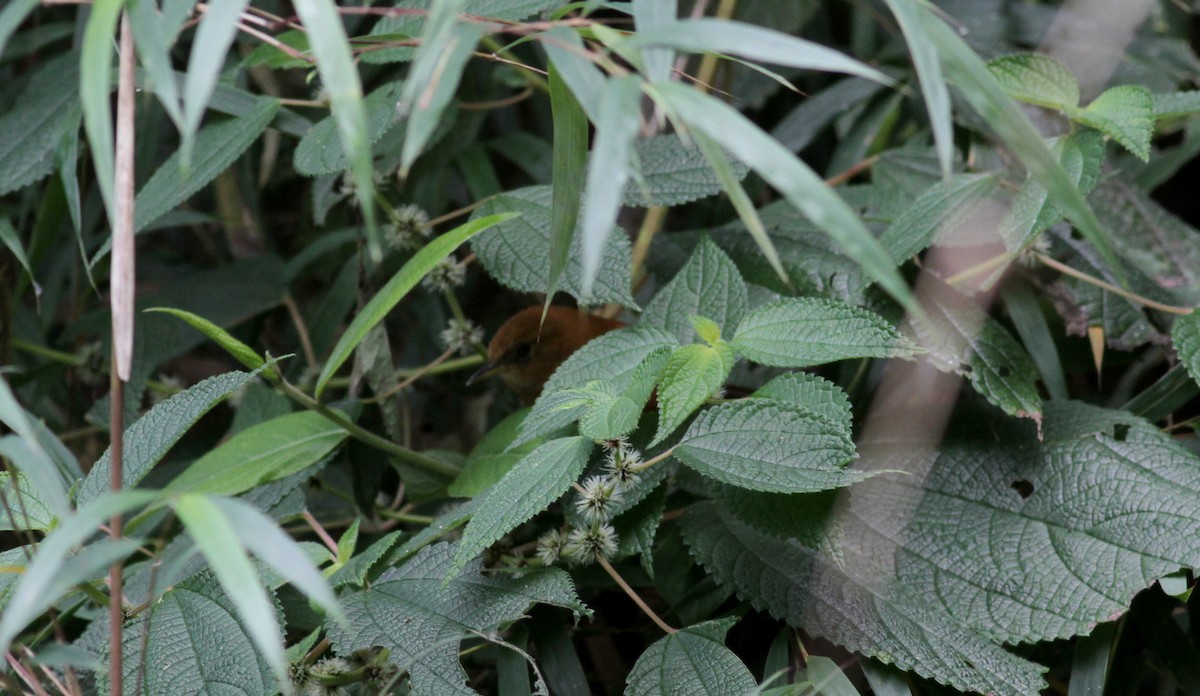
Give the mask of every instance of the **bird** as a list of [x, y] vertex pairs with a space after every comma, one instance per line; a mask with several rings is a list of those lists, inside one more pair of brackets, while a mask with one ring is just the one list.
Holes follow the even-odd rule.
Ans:
[[546, 382], [564, 360], [592, 339], [605, 333], [626, 326], [622, 322], [590, 314], [568, 307], [552, 305], [548, 309], [543, 323], [541, 306], [529, 307], [515, 314], [502, 324], [489, 343], [486, 362], [467, 380], [468, 386], [491, 376], [499, 377], [524, 405], [532, 405], [540, 394]]

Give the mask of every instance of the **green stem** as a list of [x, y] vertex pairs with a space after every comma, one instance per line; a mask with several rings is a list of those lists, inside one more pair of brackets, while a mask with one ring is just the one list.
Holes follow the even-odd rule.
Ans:
[[12, 340], [12, 346], [18, 350], [62, 363], [78, 367], [83, 365], [84, 361], [80, 356], [42, 346], [14, 337]]
[[[520, 70], [518, 72], [529, 86], [545, 94], [549, 93], [549, 86], [547, 81], [540, 76], [527, 70]], [[479, 43], [501, 57], [513, 62], [520, 62], [511, 53], [503, 49], [500, 43], [493, 36], [485, 36]]]

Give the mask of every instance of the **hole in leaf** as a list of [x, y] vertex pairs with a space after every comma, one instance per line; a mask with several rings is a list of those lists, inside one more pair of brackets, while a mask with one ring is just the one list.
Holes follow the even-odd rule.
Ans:
[[1011, 482], [1010, 487], [1018, 493], [1022, 499], [1027, 499], [1034, 493], [1034, 486], [1030, 481], [1023, 479]]
[[1129, 424], [1123, 424], [1119, 423], [1114, 425], [1114, 439], [1119, 442], [1124, 442], [1128, 435], [1130, 428]]

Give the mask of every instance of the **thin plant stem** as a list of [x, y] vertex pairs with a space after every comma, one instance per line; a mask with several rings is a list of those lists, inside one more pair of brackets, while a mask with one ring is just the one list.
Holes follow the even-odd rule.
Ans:
[[39, 696], [50, 696], [40, 684], [34, 675], [29, 671], [27, 667], [23, 664], [10, 652], [5, 655], [6, 660], [17, 674], [29, 687], [33, 692]]
[[389, 398], [412, 384], [418, 379], [429, 373], [429, 371], [441, 364], [454, 354], [456, 347], [449, 348], [427, 365], [414, 371], [405, 379], [390, 389], [385, 392], [365, 401], [365, 403], [377, 403]]
[[633, 589], [619, 574], [611, 564], [604, 556], [597, 554], [595, 559], [607, 573], [643, 612], [664, 632], [670, 634], [678, 631], [669, 625], [651, 609]]
[[1190, 315], [1194, 309], [1169, 305], [1158, 302], [1106, 282], [1070, 267], [1040, 252], [1035, 252], [1034, 256], [1042, 263], [1064, 274], [1096, 286], [1120, 296], [1131, 301], [1153, 309], [1177, 315]]
[[662, 461], [672, 456], [675, 448], [673, 447], [650, 459], [649, 459], [636, 466], [631, 466], [629, 470], [636, 472], [641, 472]]
[[309, 510], [305, 509], [302, 514], [305, 520], [309, 526], [336, 558], [338, 554], [338, 544], [328, 533], [316, 518], [312, 514]]
[[297, 305], [290, 293], [286, 293], [283, 298], [283, 303], [286, 308], [299, 337], [306, 360], [310, 367], [316, 367], [318, 363], [308, 330]]

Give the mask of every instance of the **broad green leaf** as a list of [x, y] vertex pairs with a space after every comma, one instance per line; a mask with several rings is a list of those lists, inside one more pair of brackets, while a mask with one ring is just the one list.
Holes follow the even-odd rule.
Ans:
[[774, 378], [755, 391], [752, 396], [786, 402], [789, 406], [799, 408], [826, 419], [844, 428], [847, 433], [851, 432], [852, 413], [850, 401], [846, 393], [835, 384], [819, 376], [802, 372], [785, 373]]
[[679, 347], [672, 353], [659, 378], [659, 421], [655, 437], [650, 444], [651, 448], [670, 435], [699, 407], [720, 389], [732, 368], [735, 360], [733, 352], [727, 342], [721, 341], [715, 345], [693, 344]]
[[248, 368], [257, 372], [261, 368], [267, 378], [273, 381], [280, 378], [274, 365], [268, 365], [265, 359], [257, 354], [253, 349], [234, 337], [222, 328], [204, 318], [185, 311], [167, 307], [157, 307], [143, 310], [149, 312], [160, 312], [179, 318], [211, 339], [239, 362]]
[[1004, 696], [1024, 696], [1042, 691], [1044, 668], [1016, 656], [973, 631], [963, 628], [917, 600], [908, 605], [894, 597], [889, 584], [881, 587], [880, 578], [850, 576], [840, 565], [799, 542], [765, 533], [735, 519], [712, 504], [706, 503], [689, 507], [682, 520], [684, 539], [696, 559], [721, 584], [735, 589], [740, 597], [812, 635], [820, 636], [868, 656], [876, 657], [964, 691], [976, 691]]
[[612, 77], [605, 82], [595, 125], [594, 144], [588, 158], [587, 182], [581, 206], [583, 210], [580, 232], [582, 258], [581, 293], [590, 297], [600, 271], [608, 238], [613, 230], [620, 207], [622, 197], [631, 169], [630, 161], [632, 146], [640, 128], [641, 112], [641, 93], [639, 79], [632, 76]]
[[[595, 441], [613, 440], [629, 435], [637, 426], [647, 402], [652, 394], [671, 355], [671, 349], [661, 345], [653, 351], [639, 364], [630, 377], [628, 386], [621, 391], [613, 381], [594, 382], [579, 390], [569, 390], [590, 395], [590, 400], [579, 421], [580, 434]], [[598, 388], [590, 387], [598, 384]]]
[[[14, 191], [54, 172], [56, 151], [68, 131], [77, 130], [79, 121], [79, 104], [80, 56], [75, 53], [68, 53], [48, 61], [31, 76], [25, 89], [18, 95], [10, 94], [9, 99], [16, 99], [10, 110], [0, 116], [0, 133], [10, 134], [0, 144], [0, 195]], [[15, 3], [1, 12], [6, 14], [20, 3]]]
[[232, 495], [284, 477], [316, 464], [336, 448], [347, 435], [346, 431], [317, 413], [307, 411], [285, 415], [246, 429], [205, 454], [177, 476], [163, 491], [168, 494], [201, 493]]
[[241, 624], [280, 683], [287, 683], [288, 675], [283, 646], [283, 637], [276, 608], [254, 569], [234, 523], [218, 505], [216, 498], [189, 492], [174, 501], [174, 511], [205, 558], [237, 612]]
[[375, 566], [387, 555], [406, 533], [401, 531], [394, 531], [385, 535], [360, 552], [353, 556], [344, 564], [337, 568], [328, 577], [330, 585], [337, 588], [347, 585], [362, 587], [366, 582], [369, 574]]
[[936, 49], [926, 37], [918, 14], [921, 10], [913, 0], [885, 0], [902, 31], [916, 71], [930, 121], [943, 179], [950, 179], [954, 155], [953, 128], [950, 97]]
[[375, 219], [374, 191], [372, 157], [363, 105], [363, 94], [358, 71], [355, 65], [341, 18], [334, 4], [321, 0], [294, 0], [293, 4], [306, 30], [323, 86], [330, 99], [340, 135], [344, 152], [349, 154], [350, 166], [358, 199], [366, 220], [369, 256], [376, 261], [382, 259], [382, 248]]
[[741, 22], [703, 18], [685, 20], [659, 25], [630, 36], [626, 41], [633, 46], [665, 46], [684, 51], [731, 54], [746, 59], [804, 69], [837, 72], [868, 78], [884, 84], [892, 84], [892, 80], [878, 71], [835, 50], [773, 30]]
[[538, 447], [514, 466], [504, 477], [487, 491], [478, 509], [464, 531], [453, 561], [446, 573], [445, 578], [458, 574], [472, 558], [477, 556], [499, 538], [543, 510], [560, 497], [581, 474], [593, 444], [583, 437], [568, 437], [552, 440]]
[[226, 516], [238, 534], [241, 544], [272, 570], [339, 621], [345, 620], [342, 610], [330, 587], [295, 540], [289, 536], [269, 517], [245, 502], [229, 498], [212, 498], [211, 502]]
[[681, 344], [691, 343], [695, 332], [689, 318], [700, 314], [714, 321], [730, 337], [748, 308], [746, 286], [737, 268], [725, 253], [706, 237], [696, 248], [688, 261], [673, 279], [659, 291], [647, 305], [641, 317], [642, 324], [657, 326], [674, 335]]
[[180, 168], [184, 173], [190, 169], [196, 134], [214, 88], [238, 29], [240, 15], [248, 4], [248, 0], [213, 0], [208, 3], [197, 28], [188, 59], [188, 67], [183, 86], [183, 120]]
[[432, 240], [412, 257], [362, 309], [342, 335], [324, 366], [316, 384], [315, 395], [319, 399], [328, 381], [350, 356], [369, 330], [380, 322], [420, 281], [433, 267], [467, 240], [492, 226], [515, 217], [514, 213], [502, 213], [472, 220]]
[[[510, 191], [494, 197], [486, 202], [474, 213], [474, 217], [504, 213], [520, 213], [520, 218], [499, 224], [494, 232], [472, 241], [472, 248], [486, 271], [502, 284], [520, 292], [544, 292], [549, 280], [547, 259], [550, 253], [551, 202], [552, 192], [548, 186], [534, 186]], [[614, 303], [636, 308], [631, 292], [631, 269], [630, 244], [627, 234], [609, 234], [596, 283], [590, 295], [583, 292], [582, 240], [578, 234], [573, 239], [564, 277], [559, 289], [575, 297], [581, 305]]]
[[18, 472], [5, 471], [0, 473], [0, 492], [7, 503], [7, 507], [0, 515], [0, 530], [35, 530], [46, 532], [52, 527], [54, 518], [42, 500], [34, 494], [26, 477]]
[[624, 694], [628, 696], [688, 696], [698, 694], [747, 694], [755, 687], [755, 680], [746, 665], [724, 645], [727, 632], [736, 622], [736, 617], [729, 617], [687, 627], [661, 638], [643, 651], [629, 673]]
[[1193, 380], [1200, 384], [1200, 313], [1193, 311], [1192, 313], [1176, 318], [1171, 330], [1171, 340], [1177, 352], [1179, 360]]
[[1150, 144], [1154, 129], [1155, 116], [1150, 91], [1143, 86], [1123, 85], [1106, 90], [1085, 108], [1070, 114], [1074, 120], [1099, 130], [1115, 140], [1140, 159], [1148, 162], [1151, 153]]
[[[36, 552], [13, 589], [0, 616], [0, 652], [8, 652], [13, 639], [30, 623], [50, 608], [77, 583], [89, 580], [94, 572], [123, 557], [136, 548], [137, 540], [127, 540], [116, 545], [109, 544], [97, 552], [79, 551], [89, 554], [72, 565], [71, 560], [79, 545], [95, 535], [100, 525], [107, 523], [111, 516], [125, 513], [145, 505], [157, 497], [154, 493], [139, 491], [124, 491], [116, 493], [109, 492], [75, 511], [59, 516], [59, 525], [40, 541]], [[106, 555], [105, 559], [97, 559], [97, 554]]]
[[1200, 112], [1200, 90], [1165, 93], [1156, 93], [1152, 95], [1154, 115], [1157, 119], [1164, 119], [1184, 117]]
[[94, 3], [84, 31], [82, 47], [79, 56], [80, 64], [78, 93], [81, 101], [84, 126], [92, 156], [98, 186], [110, 221], [116, 220], [114, 189], [115, 170], [113, 121], [110, 104], [113, 46], [118, 19], [125, 0], [99, 0]]
[[[340, 174], [350, 166], [351, 160], [343, 146], [337, 117], [332, 115], [315, 124], [305, 133], [296, 147], [293, 162], [297, 172], [309, 176]], [[374, 144], [382, 138], [387, 130], [396, 124], [402, 118], [397, 112], [396, 105], [403, 87], [403, 82], [397, 81], [387, 83], [373, 90], [362, 102], [366, 124], [366, 137], [369, 143]]]
[[541, 443], [541, 439], [535, 438], [509, 450], [519, 432], [530, 409], [518, 409], [489, 430], [469, 454], [460, 474], [447, 488], [447, 494], [457, 497], [475, 497], [497, 482], [519, 461]]
[[[123, 485], [127, 488], [135, 486], [181, 437], [206, 413], [228, 396], [254, 378], [254, 374], [236, 371], [208, 378], [157, 404], [126, 429], [124, 434]], [[82, 506], [95, 499], [109, 487], [110, 451], [106, 449], [80, 486], [76, 498], [77, 504]]]
[[559, 287], [566, 269], [570, 250], [579, 217], [579, 203], [584, 194], [587, 162], [588, 138], [588, 120], [578, 102], [552, 63], [549, 70], [549, 86], [551, 101], [554, 140], [553, 153], [549, 268], [543, 317]]
[[881, 284], [886, 291], [903, 303], [911, 305], [911, 292], [896, 271], [890, 257], [853, 211], [808, 167], [736, 110], [719, 100], [689, 87], [671, 83], [653, 86], [663, 101], [686, 124], [701, 131], [748, 165], [782, 193], [787, 200], [842, 246], [850, 257], [859, 262], [867, 274]]
[[816, 298], [794, 298], [781, 300], [759, 308], [745, 316], [736, 331], [731, 345], [736, 352], [755, 362], [776, 367], [804, 367], [853, 358], [910, 358], [919, 351], [898, 330], [881, 317], [867, 310], [838, 302]]
[[[127, 620], [123, 635], [124, 676], [126, 685], [141, 684], [141, 693], [212, 693], [222, 690], [242, 694], [264, 694], [279, 689], [270, 667], [257, 650], [253, 638], [232, 600], [211, 571], [206, 571], [171, 587], [141, 615]], [[107, 679], [99, 679], [101, 686], [107, 686]], [[281, 642], [281, 634], [273, 640]]]
[[961, 90], [964, 97], [1013, 152], [1031, 174], [1047, 188], [1051, 200], [1097, 249], [1105, 260], [1121, 275], [1120, 265], [1102, 226], [1082, 195], [1072, 182], [1029, 119], [1004, 91], [978, 55], [941, 19], [925, 8], [921, 14], [927, 35], [937, 48], [948, 80]]
[[[135, 203], [135, 229], [141, 232], [165, 214], [187, 200], [223, 172], [255, 142], [271, 122], [278, 110], [278, 101], [264, 98], [260, 100], [252, 111], [244, 116], [205, 127], [196, 135], [195, 144], [196, 153], [189, 166], [185, 167], [182, 161], [182, 150], [176, 151], [159, 167], [138, 193]], [[92, 265], [109, 250], [107, 244], [92, 259]]]
[[446, 0], [432, 5], [406, 81], [398, 108], [407, 116], [407, 129], [400, 161], [400, 174], [405, 177], [418, 156], [423, 151], [447, 106], [455, 94], [467, 62], [483, 34], [481, 25], [457, 21], [465, 0]]
[[753, 490], [786, 493], [814, 492], [841, 487], [866, 478], [869, 473], [844, 467], [857, 456], [847, 423], [841, 424], [781, 401], [764, 398], [725, 403], [701, 412], [675, 447], [675, 457], [689, 467], [718, 481]]
[[917, 344], [928, 351], [928, 358], [938, 369], [966, 376], [978, 393], [1010, 415], [1033, 419], [1036, 423], [1041, 421], [1042, 403], [1036, 385], [1037, 374], [1032, 361], [1024, 349], [1001, 324], [987, 315], [974, 301], [945, 286], [935, 289], [931, 288], [926, 314], [921, 318], [913, 318], [911, 325]]
[[878, 240], [898, 265], [902, 263], [935, 242], [938, 234], [942, 229], [959, 230], [976, 214], [994, 212], [988, 205], [995, 190], [996, 178], [988, 174], [957, 174], [936, 184], [917, 197], [883, 233]]
[[1063, 64], [1050, 56], [1032, 53], [1018, 53], [997, 58], [987, 62], [987, 68], [1009, 95], [1018, 100], [1064, 112], [1071, 112], [1080, 102], [1080, 87], [1077, 79]]
[[488, 635], [524, 617], [535, 602], [569, 609], [577, 614], [591, 613], [580, 603], [568, 575], [559, 569], [537, 569], [518, 577], [480, 573], [480, 563], [474, 562], [461, 572], [453, 572], [455, 546], [438, 544], [423, 550], [403, 565], [386, 572], [367, 589], [341, 596], [349, 619], [347, 626], [325, 625], [335, 652], [345, 656], [359, 649], [382, 645], [389, 650], [389, 662], [408, 674], [414, 694], [436, 694], [440, 696], [471, 696], [477, 692], [467, 687], [468, 676], [459, 660], [460, 641], [469, 636]]
[[[312, 66], [310, 62], [300, 58], [296, 58], [272, 44], [261, 43], [243, 59], [242, 66], [247, 68], [251, 67], [264, 66], [275, 70], [299, 68], [306, 69]], [[310, 49], [307, 36], [303, 31], [291, 30], [275, 35], [275, 39], [284, 46], [290, 47], [303, 55], [309, 53]]]
[[56, 517], [61, 517], [70, 510], [67, 494], [67, 486], [53, 456], [42, 443], [29, 413], [20, 405], [6, 380], [0, 377], [0, 421], [15, 434], [2, 440], [5, 456], [11, 459], [19, 471], [36, 487], [39, 497]]

